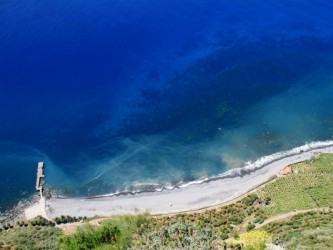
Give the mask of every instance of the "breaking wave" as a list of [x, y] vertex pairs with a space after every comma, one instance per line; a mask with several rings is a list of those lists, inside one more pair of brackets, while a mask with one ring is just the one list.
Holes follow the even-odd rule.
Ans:
[[[85, 197], [87, 199], [94, 199], [94, 198], [132, 195], [144, 193], [155, 192], [161, 192], [165, 190], [171, 191], [172, 190], [186, 188], [192, 185], [198, 185], [228, 178], [232, 178], [241, 177], [248, 175], [273, 163], [280, 160], [293, 156], [299, 155], [310, 152], [314, 150], [323, 149], [333, 147], [333, 140], [329, 140], [325, 141], [320, 141], [310, 142], [298, 147], [289, 150], [283, 151], [266, 156], [260, 158], [255, 161], [250, 161], [245, 163], [244, 167], [232, 169], [222, 174], [216, 175], [214, 176], [201, 178], [196, 180], [184, 183], [179, 183], [175, 185], [161, 186], [156, 183], [146, 183], [138, 184], [134, 186], [129, 190], [120, 191], [108, 194]], [[56, 197], [59, 198], [68, 198], [66, 197]]]

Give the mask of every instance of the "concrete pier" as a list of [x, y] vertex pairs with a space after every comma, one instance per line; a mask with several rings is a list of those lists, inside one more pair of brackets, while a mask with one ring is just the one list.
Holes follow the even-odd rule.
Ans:
[[25, 216], [27, 220], [30, 220], [38, 216], [42, 216], [46, 219], [50, 220], [48, 217], [46, 212], [45, 197], [43, 197], [43, 192], [45, 173], [44, 175], [45, 166], [44, 162], [38, 162], [37, 170], [36, 183], [36, 189], [40, 194], [40, 199], [38, 202], [31, 206], [25, 209]]
[[44, 173], [44, 169], [45, 167], [44, 162], [39, 162], [38, 165], [37, 169], [36, 186], [36, 190], [40, 192], [42, 197], [42, 192], [44, 184], [44, 179], [45, 177]]

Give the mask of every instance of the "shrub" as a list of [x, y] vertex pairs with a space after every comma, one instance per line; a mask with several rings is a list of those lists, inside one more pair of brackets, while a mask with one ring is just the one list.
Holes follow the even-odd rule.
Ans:
[[223, 241], [224, 240], [228, 239], [228, 234], [226, 233], [221, 233], [220, 237]]
[[251, 223], [249, 223], [247, 227], [247, 231], [250, 231], [254, 229], [255, 227], [255, 225]]
[[245, 250], [246, 248], [251, 249], [257, 249], [257, 250], [261, 249], [265, 249], [265, 245], [271, 243], [272, 243], [272, 235], [266, 232], [267, 231], [258, 230], [256, 231], [252, 231], [244, 234], [240, 237], [239, 242], [245, 246]]
[[[37, 216], [37, 217], [31, 220], [30, 223], [33, 226], [55, 226], [55, 223], [44, 218], [40, 216]], [[23, 223], [19, 226], [26, 226], [24, 222], [21, 222]]]
[[62, 224], [70, 223], [74, 222], [78, 222], [84, 220], [86, 220], [86, 217], [76, 217], [60, 215], [62, 216], [54, 218], [54, 220], [57, 225]]

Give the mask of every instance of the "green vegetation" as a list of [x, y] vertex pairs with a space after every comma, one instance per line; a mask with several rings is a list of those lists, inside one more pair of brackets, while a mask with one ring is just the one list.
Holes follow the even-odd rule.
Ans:
[[[66, 236], [51, 222], [39, 217], [29, 222], [19, 222], [14, 225], [5, 225], [0, 228], [0, 249], [133, 249], [265, 249], [267, 243], [279, 244], [288, 249], [333, 249], [333, 223], [333, 155], [324, 154], [313, 160], [293, 165], [294, 174], [278, 178], [258, 189], [256, 193], [251, 194], [231, 204], [201, 211], [165, 216], [151, 216], [147, 214], [120, 216], [115, 216], [103, 221], [98, 225], [93, 225], [86, 221], [74, 234]], [[270, 223], [264, 226], [260, 225], [266, 220], [274, 215], [290, 212], [304, 209], [314, 209], [309, 212], [302, 212], [290, 218]], [[81, 221], [86, 218], [62, 216], [55, 219], [56, 224]]]
[[308, 209], [333, 206], [333, 156], [330, 154], [323, 154], [310, 161], [300, 163], [293, 165], [294, 173], [289, 176], [278, 178], [271, 183], [258, 190], [258, 194], [264, 198], [269, 197], [271, 198], [270, 204], [264, 211], [269, 215], [275, 215], [295, 210]]
[[[40, 216], [39, 216], [35, 218], [30, 221], [30, 224], [33, 226], [55, 226], [55, 223], [44, 218]], [[23, 222], [18, 222], [17, 224], [20, 226], [21, 226], [25, 223]]]
[[88, 218], [84, 217], [79, 217], [65, 216], [62, 216], [54, 218], [54, 220], [57, 225], [62, 224], [70, 223], [75, 222], [85, 221]]
[[0, 232], [0, 249], [27, 249], [31, 250], [40, 249], [58, 249], [57, 239], [61, 233], [61, 230], [55, 227], [50, 225], [42, 226], [34, 226], [29, 223], [25, 222], [21, 222], [10, 228], [5, 229], [3, 228]]
[[149, 218], [148, 214], [139, 214], [141, 215], [130, 216], [132, 215], [120, 216], [115, 216], [110, 219], [103, 221], [101, 225], [97, 226], [94, 226], [90, 224], [86, 224], [78, 229], [76, 233], [72, 235], [60, 237], [59, 241], [61, 249], [128, 249], [131, 245], [132, 241], [132, 237], [136, 232], [139, 228], [143, 228], [147, 227], [149, 222]]
[[270, 233], [274, 235], [273, 241], [277, 244], [282, 243], [288, 249], [333, 249], [333, 223], [332, 225], [333, 217], [333, 212], [330, 208], [325, 211], [312, 211], [296, 215], [287, 220], [277, 222], [266, 225], [263, 229]]
[[254, 231], [243, 234], [239, 239], [238, 242], [240, 242], [241, 246], [244, 246], [244, 249], [247, 250], [265, 250], [267, 244], [271, 244], [272, 242], [272, 236], [271, 234], [261, 230], [256, 230], [258, 231]]
[[240, 233], [245, 232], [249, 224], [254, 225], [263, 221], [267, 218], [257, 201], [257, 194], [251, 194], [243, 199], [230, 205], [218, 208], [195, 213], [187, 213], [170, 216], [165, 216], [153, 217], [147, 228], [139, 228], [133, 240], [133, 249], [138, 249], [143, 247], [146, 249], [220, 249], [228, 245], [225, 240], [232, 237], [236, 237]]
[[259, 223], [267, 218], [257, 202], [257, 194], [252, 194], [239, 201], [230, 205], [197, 213], [188, 213], [169, 216], [163, 216], [153, 217], [146, 215], [124, 216], [118, 216], [104, 222], [99, 226], [86, 225], [82, 227], [74, 234], [70, 236], [65, 236], [60, 239], [61, 246], [65, 249], [102, 249], [107, 247], [107, 249], [138, 249], [142, 248], [147, 249], [173, 249], [177, 248], [198, 249], [214, 249], [222, 247], [227, 244], [223, 241], [228, 238], [233, 237], [240, 232], [245, 232], [249, 224], [254, 225]]

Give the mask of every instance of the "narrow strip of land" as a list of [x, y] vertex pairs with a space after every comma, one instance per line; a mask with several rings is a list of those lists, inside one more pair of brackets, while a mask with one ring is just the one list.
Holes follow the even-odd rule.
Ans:
[[49, 212], [49, 217], [55, 217], [63, 215], [92, 217], [93, 216], [109, 216], [117, 214], [130, 214], [147, 211], [153, 214], [165, 214], [189, 211], [218, 205], [232, 200], [244, 194], [257, 187], [279, 172], [284, 167], [294, 163], [311, 159], [315, 154], [322, 153], [333, 153], [333, 146], [326, 146], [328, 147], [314, 149], [294, 155], [288, 156], [272, 162], [264, 167], [257, 170], [246, 175], [223, 179], [201, 184], [194, 184], [187, 187], [170, 190], [164, 190], [160, 192], [144, 193], [132, 195], [131, 194], [120, 196], [94, 198], [94, 199], [81, 198], [53, 199], [46, 202], [47, 206], [51, 208]]

